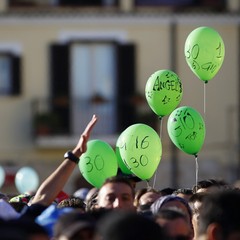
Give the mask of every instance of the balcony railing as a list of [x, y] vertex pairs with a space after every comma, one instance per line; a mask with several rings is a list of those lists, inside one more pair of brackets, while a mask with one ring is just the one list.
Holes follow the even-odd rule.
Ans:
[[139, 122], [147, 124], [155, 128], [157, 119], [146, 104], [147, 103], [138, 97], [133, 97], [130, 102], [124, 104], [133, 105], [133, 110], [130, 114], [124, 111], [120, 112], [120, 108], [125, 109], [121, 105], [114, 100], [110, 101], [107, 101], [98, 97], [95, 97], [90, 100], [74, 99], [69, 102], [55, 102], [51, 99], [37, 99], [33, 100], [32, 107], [33, 137], [36, 142], [40, 142], [47, 146], [51, 141], [51, 145], [71, 145], [76, 143], [77, 139], [94, 113], [97, 115], [99, 120], [93, 130], [92, 137], [96, 138], [107, 139], [112, 142], [119, 134], [120, 129], [124, 129], [129, 126], [125, 123], [121, 122], [121, 115], [128, 114], [124, 119], [127, 117], [129, 123], [134, 123]]

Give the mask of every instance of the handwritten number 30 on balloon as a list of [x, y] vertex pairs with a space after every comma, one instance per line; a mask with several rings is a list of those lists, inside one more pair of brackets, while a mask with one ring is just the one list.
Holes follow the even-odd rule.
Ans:
[[94, 166], [96, 170], [101, 171], [104, 167], [104, 160], [100, 155], [96, 155], [94, 159], [93, 159], [89, 157], [84, 158], [86, 159], [87, 172], [91, 172], [94, 168]]

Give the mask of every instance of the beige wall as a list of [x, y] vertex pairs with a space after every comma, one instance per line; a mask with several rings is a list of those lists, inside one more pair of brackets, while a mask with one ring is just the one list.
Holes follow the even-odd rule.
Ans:
[[[210, 177], [221, 177], [233, 180], [232, 164], [237, 164], [237, 150], [236, 146], [238, 137], [237, 129], [238, 125], [237, 113], [238, 97], [238, 64], [239, 46], [238, 31], [238, 18], [206, 16], [178, 16], [164, 15], [166, 16], [110, 17], [99, 18], [95, 17], [55, 18], [42, 17], [34, 18], [21, 17], [6, 18], [0, 17], [0, 46], [6, 42], [19, 45], [22, 52], [23, 66], [22, 82], [23, 90], [21, 96], [15, 97], [0, 97], [0, 111], [1, 115], [0, 134], [0, 161], [13, 160], [17, 165], [32, 164], [39, 170], [42, 180], [46, 177], [61, 159], [64, 152], [69, 146], [58, 149], [39, 149], [33, 141], [31, 134], [30, 104], [32, 99], [36, 97], [47, 97], [49, 93], [48, 83], [49, 85], [48, 47], [50, 43], [61, 40], [64, 32], [75, 32], [81, 36], [87, 35], [94, 36], [101, 34], [108, 36], [113, 35], [121, 41], [128, 41], [136, 43], [137, 49], [137, 90], [143, 94], [148, 77], [157, 69], [171, 69], [170, 42], [170, 23], [175, 21], [177, 34], [175, 41], [177, 49], [175, 56], [177, 65], [176, 70], [183, 84], [183, 99], [180, 105], [190, 105], [196, 109], [205, 116], [207, 134], [204, 146], [198, 157], [199, 167], [199, 178]], [[216, 77], [205, 86], [206, 111], [204, 115], [204, 83], [197, 79], [188, 67], [185, 60], [183, 51], [186, 38], [191, 31], [197, 27], [204, 25], [214, 27], [221, 35], [225, 43], [226, 54], [223, 65]], [[170, 143], [166, 128], [167, 117], [164, 116], [161, 136], [163, 144], [163, 155], [158, 170], [156, 186], [159, 188], [170, 185], [170, 162], [171, 154], [169, 149]], [[180, 185], [191, 186], [195, 180], [195, 157], [178, 152], [180, 159], [179, 165], [180, 169]]]

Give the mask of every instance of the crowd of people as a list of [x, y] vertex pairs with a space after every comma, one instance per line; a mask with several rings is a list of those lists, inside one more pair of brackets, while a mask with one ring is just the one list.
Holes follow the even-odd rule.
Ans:
[[131, 175], [119, 175], [107, 178], [99, 189], [93, 187], [82, 194], [77, 194], [72, 196], [64, 195], [62, 191], [67, 181], [78, 163], [80, 156], [85, 152], [90, 134], [98, 118], [94, 115], [81, 136], [75, 148], [65, 154], [65, 158], [54, 172], [43, 182], [35, 193], [24, 193], [10, 199], [4, 194], [0, 194], [0, 239], [7, 240], [92, 240], [175, 240], [240, 240], [240, 189], [222, 180], [214, 179], [205, 179], [200, 181], [190, 189], [183, 188], [177, 189], [170, 188], [156, 189], [149, 187], [137, 189], [136, 183], [139, 179]]

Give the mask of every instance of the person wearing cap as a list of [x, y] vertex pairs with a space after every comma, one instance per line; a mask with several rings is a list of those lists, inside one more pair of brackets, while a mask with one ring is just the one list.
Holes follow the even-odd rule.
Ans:
[[185, 240], [191, 240], [192, 238], [192, 232], [186, 215], [181, 209], [174, 207], [168, 207], [170, 208], [165, 208], [161, 209], [158, 213], [153, 216], [154, 221], [157, 223], [162, 227], [165, 233], [169, 238]]
[[192, 222], [192, 211], [188, 202], [184, 199], [180, 197], [173, 195], [167, 195], [159, 198], [152, 204], [150, 208], [153, 215], [155, 215], [160, 211], [163, 209], [174, 207], [181, 209], [186, 215], [187, 219], [187, 221], [192, 232], [192, 238], [194, 234]]

